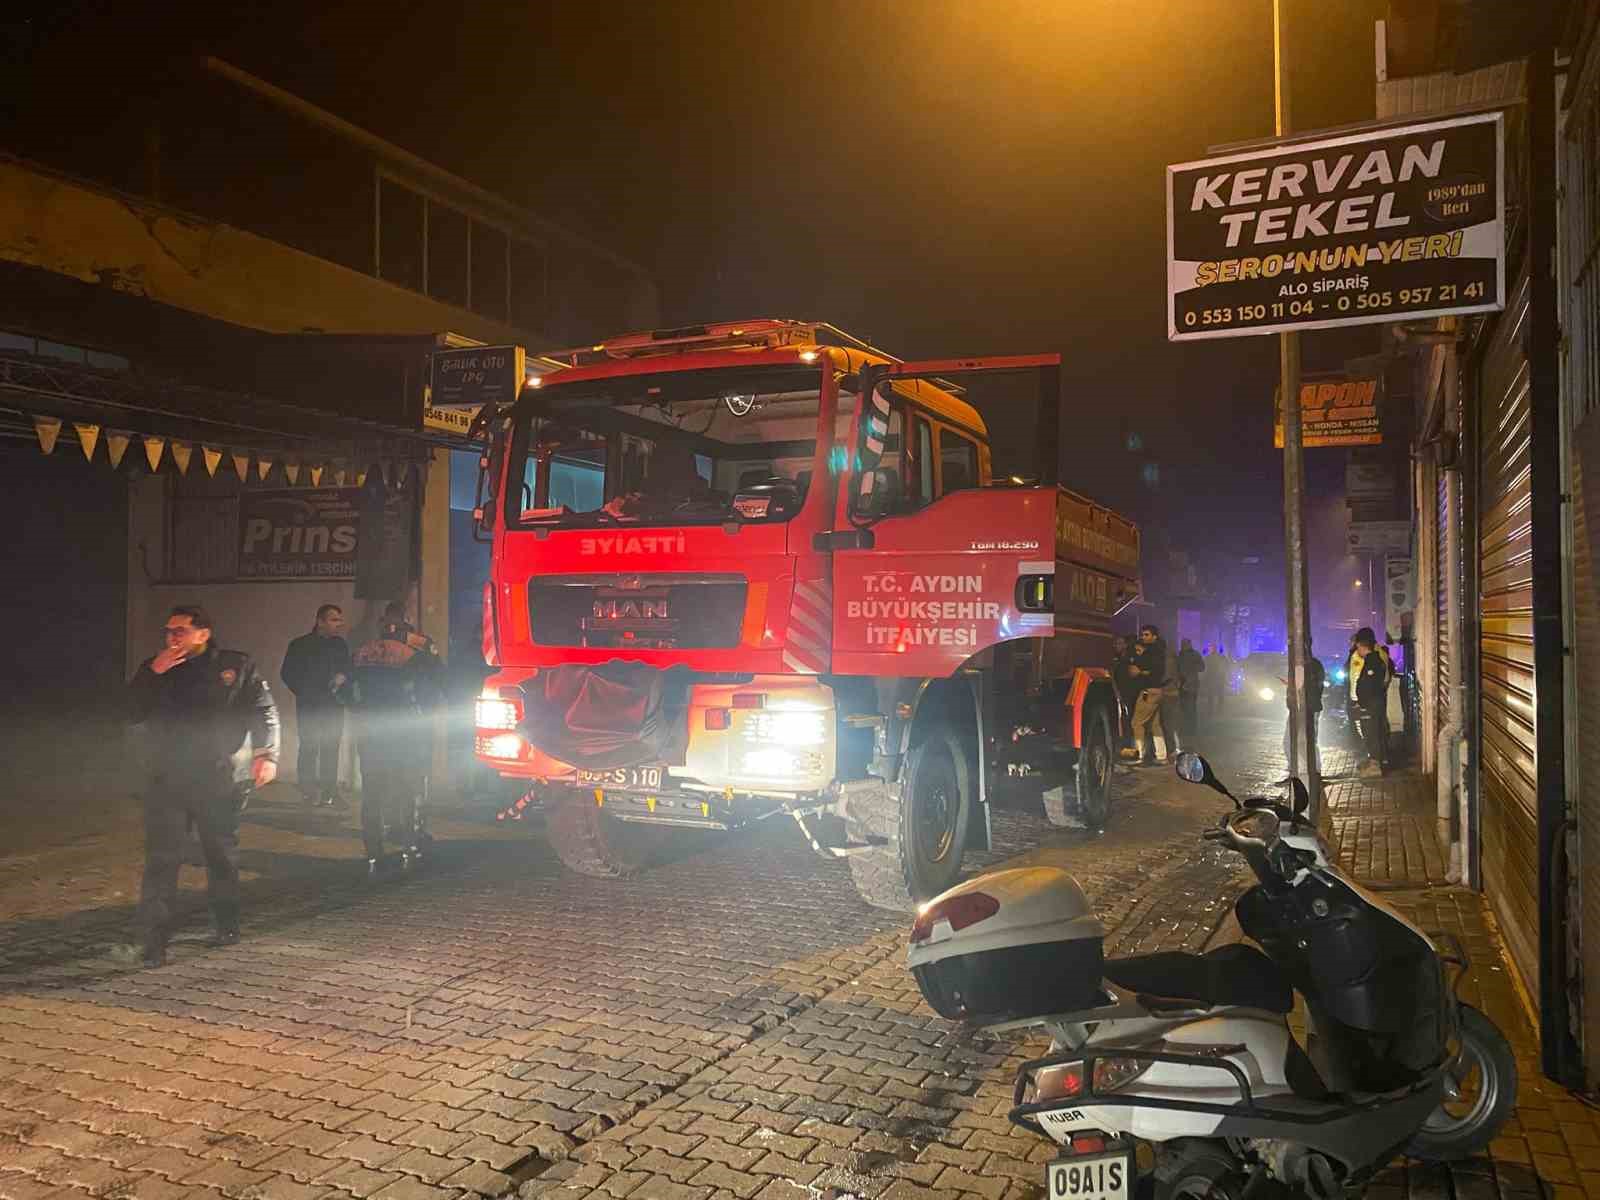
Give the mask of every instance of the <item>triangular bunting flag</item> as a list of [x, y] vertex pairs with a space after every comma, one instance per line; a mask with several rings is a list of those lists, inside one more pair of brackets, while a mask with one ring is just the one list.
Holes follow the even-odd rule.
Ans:
[[222, 457], [222, 451], [203, 445], [202, 450], [203, 460], [209, 476], [214, 477]]
[[357, 487], [364, 487], [369, 473], [363, 469], [356, 474], [355, 481]]
[[33, 422], [42, 451], [47, 455], [52, 453], [62, 426], [62, 421], [59, 417], [35, 416]]
[[319, 465], [310, 468], [310, 479], [313, 487], [320, 487], [321, 479], [324, 472], [323, 466]]
[[335, 470], [334, 482], [337, 486], [342, 487], [346, 486], [348, 481], [349, 475], [348, 468], [343, 464], [338, 464]]
[[247, 481], [249, 462], [249, 454], [235, 453], [231, 456], [235, 470], [240, 482], [243, 483]]
[[171, 444], [171, 451], [173, 459], [178, 468], [180, 474], [186, 474], [192, 455], [192, 446], [187, 443], [174, 440]]
[[119, 467], [132, 437], [127, 433], [109, 432], [106, 437], [110, 465], [115, 469]]
[[271, 473], [273, 464], [270, 460], [258, 459], [257, 466], [259, 481], [265, 481]]
[[77, 434], [86, 460], [92, 461], [102, 427], [97, 424], [79, 423], [74, 423], [74, 428]]
[[153, 474], [158, 471], [166, 443], [164, 438], [152, 435], [143, 437], [143, 445], [150, 470]]
[[299, 464], [295, 463], [286, 463], [284, 469], [286, 477], [291, 486], [297, 483], [299, 472]]

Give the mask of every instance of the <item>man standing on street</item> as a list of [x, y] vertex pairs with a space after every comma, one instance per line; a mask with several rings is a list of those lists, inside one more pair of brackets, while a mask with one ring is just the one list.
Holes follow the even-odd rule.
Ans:
[[[1314, 653], [1309, 636], [1306, 641], [1306, 668], [1301, 697], [1301, 713], [1310, 713], [1310, 728], [1311, 738], [1308, 750], [1308, 761], [1300, 764], [1303, 773], [1310, 766], [1315, 766], [1320, 776], [1320, 757], [1318, 737], [1320, 720], [1323, 709], [1326, 674], [1324, 666]], [[1289, 755], [1290, 742], [1293, 735], [1293, 721], [1287, 718], [1283, 746], [1286, 761]]]
[[1359, 719], [1368, 757], [1359, 770], [1363, 776], [1379, 776], [1388, 766], [1388, 748], [1386, 704], [1389, 679], [1389, 666], [1383, 655], [1377, 651], [1375, 634], [1372, 629], [1363, 627], [1356, 635], [1355, 653], [1360, 662], [1359, 673], [1352, 672], [1353, 687]]
[[298, 785], [308, 803], [332, 806], [337, 802], [339, 756], [344, 724], [343, 690], [351, 678], [351, 654], [343, 635], [345, 624], [342, 610], [335, 604], [323, 604], [317, 611], [313, 631], [290, 642], [280, 671], [283, 682], [295, 696], [299, 747], [297, 759]]
[[1121, 635], [1114, 635], [1111, 643], [1112, 655], [1109, 667], [1110, 674], [1119, 712], [1118, 731], [1119, 739], [1118, 743], [1119, 753], [1124, 757], [1133, 757], [1131, 736], [1133, 701], [1137, 694], [1137, 688], [1129, 672], [1132, 659], [1132, 654], [1127, 638]]
[[175, 911], [186, 824], [194, 822], [205, 858], [215, 945], [230, 945], [239, 939], [238, 823], [249, 786], [263, 787], [275, 778], [279, 746], [279, 720], [270, 692], [247, 654], [216, 647], [211, 618], [198, 606], [173, 607], [164, 624], [165, 649], [143, 663], [130, 683], [131, 719], [149, 730], [150, 769], [144, 783], [145, 865], [136, 924], [141, 943], [113, 950], [123, 960], [141, 959], [146, 967], [163, 965]]
[[1163, 719], [1164, 689], [1167, 683], [1168, 652], [1155, 625], [1143, 625], [1140, 631], [1133, 659], [1128, 669], [1136, 695], [1133, 719], [1135, 746], [1140, 766], [1155, 766], [1163, 764], [1167, 758], [1167, 732]]
[[1198, 728], [1199, 700], [1202, 686], [1202, 678], [1207, 666], [1205, 659], [1195, 649], [1190, 638], [1183, 638], [1177, 660], [1180, 691], [1180, 728], [1184, 739], [1191, 739], [1196, 735]]
[[353, 698], [362, 778], [362, 827], [370, 877], [377, 878], [385, 863], [385, 833], [391, 819], [404, 833], [407, 860], [417, 851], [423, 832], [420, 796], [433, 742], [431, 716], [442, 695], [442, 669], [430, 639], [412, 629], [399, 603], [386, 606], [378, 637], [361, 645], [353, 655], [354, 673]]

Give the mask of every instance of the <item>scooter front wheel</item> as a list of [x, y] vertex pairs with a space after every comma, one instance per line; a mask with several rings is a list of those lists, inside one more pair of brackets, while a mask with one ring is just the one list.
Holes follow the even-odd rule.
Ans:
[[1486, 1149], [1515, 1108], [1518, 1080], [1515, 1058], [1504, 1036], [1489, 1018], [1471, 1006], [1459, 1006], [1460, 1041], [1454, 1062], [1450, 1070], [1445, 1101], [1427, 1119], [1405, 1148], [1405, 1154], [1426, 1162], [1446, 1162], [1474, 1155]]

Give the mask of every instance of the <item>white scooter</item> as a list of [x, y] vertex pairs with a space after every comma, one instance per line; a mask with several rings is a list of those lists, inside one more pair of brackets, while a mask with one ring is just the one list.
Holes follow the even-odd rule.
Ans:
[[[1314, 1200], [1347, 1200], [1397, 1154], [1441, 1162], [1482, 1152], [1514, 1109], [1518, 1078], [1512, 1052], [1493, 1022], [1453, 994], [1469, 963], [1459, 942], [1449, 934], [1426, 935], [1340, 873], [1305, 814], [1305, 788], [1298, 786], [1292, 808], [1264, 799], [1247, 800], [1204, 835], [1241, 853], [1259, 880], [1235, 902], [1240, 927], [1259, 947], [1241, 943], [1197, 954], [1165, 953], [1103, 961], [1101, 928], [1076, 881], [1058, 868], [1025, 868], [984, 875], [948, 891], [919, 910], [908, 957], [925, 999], [941, 1014], [1000, 1030], [1042, 1026], [1052, 1038], [1049, 1055], [1026, 1063], [1017, 1077], [1012, 1122], [1057, 1141], [1063, 1154], [1045, 1169], [1049, 1200], [1263, 1200], [1291, 1193]], [[1178, 775], [1230, 795], [1198, 754], [1179, 755]], [[1303, 1002], [1304, 1046], [1290, 1031], [1296, 996]]]

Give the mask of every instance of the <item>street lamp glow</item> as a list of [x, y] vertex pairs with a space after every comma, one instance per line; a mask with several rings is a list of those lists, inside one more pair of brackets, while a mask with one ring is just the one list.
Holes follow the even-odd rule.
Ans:
[[1356, 588], [1360, 588], [1363, 586], [1363, 582], [1358, 579], [1353, 582], [1353, 586]]

